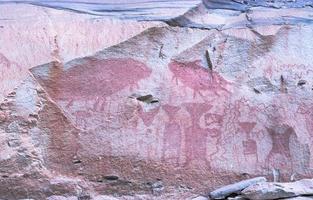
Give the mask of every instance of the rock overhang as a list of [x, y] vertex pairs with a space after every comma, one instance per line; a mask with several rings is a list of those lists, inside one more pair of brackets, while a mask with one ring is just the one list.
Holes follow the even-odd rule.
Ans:
[[204, 0], [196, 7], [191, 9], [183, 15], [177, 17], [167, 21], [167, 23], [173, 26], [179, 26], [206, 29], [212, 29], [223, 30], [235, 28], [243, 28], [250, 27], [255, 28], [263, 26], [276, 25], [300, 25], [298, 24], [308, 25], [312, 24], [312, 5], [312, 1], [289, 1], [291, 2], [274, 1], [270, 2], [266, 1], [242, 1], [224, 0], [220, 1], [210, 0]]

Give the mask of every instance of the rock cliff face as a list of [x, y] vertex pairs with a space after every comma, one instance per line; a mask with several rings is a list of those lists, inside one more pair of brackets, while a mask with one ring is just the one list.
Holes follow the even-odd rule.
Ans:
[[4, 4], [0, 6], [0, 35], [0, 78], [1, 82], [0, 87], [0, 101], [15, 87], [19, 85], [22, 80], [26, 78], [29, 68], [52, 61], [65, 62], [78, 57], [89, 55], [130, 38], [150, 27], [155, 26], [161, 23], [155, 22], [145, 22], [125, 21], [88, 15], [74, 13], [29, 5], [19, 4]]
[[[305, 20], [287, 24], [276, 23], [274, 19], [285, 19], [287, 13], [291, 16], [287, 19], [298, 19], [299, 12], [309, 17], [310, 6], [299, 8], [282, 8], [275, 10], [266, 7], [251, 13], [255, 18], [246, 18], [252, 26], [242, 23], [243, 14], [233, 15], [231, 20], [223, 20], [227, 27], [210, 29], [206, 26], [195, 28], [165, 26], [151, 28], [121, 43], [98, 52], [94, 55], [63, 62], [56, 59], [52, 62], [32, 68], [22, 84], [9, 94], [0, 107], [0, 184], [0, 197], [6, 199], [30, 198], [41, 199], [54, 195], [73, 196], [88, 199], [100, 195], [117, 193], [126, 194], [145, 192], [160, 196], [155, 198], [167, 199], [162, 193], [175, 191], [206, 192], [211, 188], [245, 178], [260, 175], [271, 176], [273, 170], [280, 171], [283, 180], [312, 177], [313, 151], [312, 131], [313, 109], [313, 73], [311, 69], [313, 61], [313, 27], [310, 21]], [[207, 9], [206, 13], [218, 12], [202, 3], [197, 9]], [[196, 17], [193, 9], [186, 16], [193, 12], [193, 19], [205, 19], [202, 12]], [[234, 12], [225, 7], [225, 13]], [[187, 27], [188, 23], [175, 25]], [[181, 196], [172, 198], [187, 199]], [[222, 10], [219, 15], [226, 15]]]

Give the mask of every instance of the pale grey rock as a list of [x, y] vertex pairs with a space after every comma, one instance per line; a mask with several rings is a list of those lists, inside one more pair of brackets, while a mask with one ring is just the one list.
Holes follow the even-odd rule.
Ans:
[[158, 181], [152, 184], [152, 191], [154, 195], [160, 195], [160, 194], [164, 189], [164, 185], [162, 181]]
[[244, 200], [248, 199], [240, 195], [239, 196], [233, 197], [228, 197], [227, 200]]
[[208, 198], [203, 196], [198, 196], [198, 197], [191, 199], [194, 200], [208, 200]]
[[66, 197], [57, 195], [53, 195], [53, 196], [48, 197], [47, 200], [78, 200], [78, 198], [74, 196]]
[[313, 196], [301, 196], [297, 197], [287, 198], [284, 200], [312, 200], [313, 198]]
[[242, 191], [242, 193], [246, 198], [254, 200], [268, 200], [285, 198], [294, 197], [305, 195], [313, 195], [313, 179], [304, 179], [299, 181], [288, 183], [282, 183], [264, 182], [258, 183], [249, 187]]
[[229, 195], [234, 193], [238, 193], [242, 190], [250, 186], [260, 182], [265, 182], [266, 180], [266, 178], [262, 177], [258, 177], [246, 180], [245, 180], [229, 185], [222, 187], [210, 193], [210, 197], [213, 199], [223, 199]]
[[104, 195], [100, 195], [93, 198], [95, 200], [119, 200], [117, 198], [110, 196]]
[[276, 1], [243, 1], [247, 3], [229, 0], [203, 0], [199, 6], [190, 10], [184, 14], [173, 19], [168, 22], [170, 25], [208, 29], [225, 29], [234, 28], [255, 27], [261, 25], [268, 25], [275, 24], [279, 25], [290, 24], [294, 25], [301, 24], [312, 24], [312, 7], [313, 3], [312, 1], [306, 2], [294, 1], [296, 2]]
[[285, 198], [285, 200], [312, 200], [313, 198], [313, 196], [299, 196], [299, 197]]

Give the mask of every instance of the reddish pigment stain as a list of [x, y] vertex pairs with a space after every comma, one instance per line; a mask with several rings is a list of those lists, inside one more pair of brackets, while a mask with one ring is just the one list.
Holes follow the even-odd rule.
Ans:
[[243, 155], [256, 155], [257, 157], [257, 146], [256, 141], [251, 139], [248, 139], [242, 142], [244, 149], [243, 153], [245, 154]]
[[152, 109], [148, 111], [144, 111], [142, 107], [140, 105], [138, 112], [139, 117], [141, 118], [143, 122], [147, 127], [151, 125], [156, 115], [159, 111], [160, 108], [158, 107]]
[[218, 114], [212, 113], [206, 113], [204, 116], [205, 122], [205, 126], [208, 127], [208, 133], [209, 133], [211, 137], [220, 137], [221, 133], [220, 129], [222, 128], [223, 118], [223, 116]]
[[271, 129], [267, 128], [268, 131], [271, 137], [273, 143], [272, 144], [272, 148], [270, 152], [270, 154], [274, 154], [275, 153], [283, 155], [289, 158], [291, 157], [290, 152], [289, 144], [290, 138], [293, 133], [293, 129], [292, 128], [288, 128], [288, 129], [282, 132], [273, 130], [275, 129]]
[[256, 122], [239, 122], [239, 125], [244, 131], [248, 136], [249, 138], [250, 136], [250, 134], [256, 125]]
[[211, 167], [207, 159], [207, 142], [208, 132], [207, 130], [202, 128], [199, 124], [201, 116], [202, 116], [211, 109], [212, 106], [205, 103], [186, 103], [188, 104], [184, 104], [184, 106], [189, 114], [190, 114], [191, 120], [191, 126], [188, 127], [184, 130], [186, 138], [186, 149], [187, 165], [194, 161], [203, 161], [205, 162], [207, 167]]
[[[267, 160], [269, 164], [275, 164], [277, 168], [287, 167], [290, 163], [291, 157], [290, 144], [290, 140], [291, 136], [295, 134], [293, 128], [289, 127], [285, 127], [283, 126], [276, 130], [276, 128], [267, 128], [267, 130], [272, 141], [272, 147], [267, 157]], [[277, 160], [276, 161], [275, 156], [279, 155], [283, 160]]]
[[259, 137], [260, 132], [256, 132], [256, 128], [257, 122], [256, 116], [258, 115], [258, 111], [259, 107], [253, 106], [249, 103], [247, 99], [241, 98], [232, 103], [232, 105], [226, 110], [230, 110], [227, 114], [231, 120], [227, 120], [227, 123], [232, 131], [234, 140], [240, 140], [234, 144], [238, 152], [242, 152], [241, 156], [236, 157], [237, 163], [241, 163], [240, 159], [243, 158], [247, 161], [246, 165], [252, 165], [259, 166], [258, 143], [257, 143], [258, 139], [254, 138], [255, 136]]
[[244, 154], [247, 155], [256, 155], [257, 157], [257, 146], [256, 141], [252, 139], [251, 134], [251, 133], [254, 128], [256, 124], [255, 122], [239, 122], [239, 125], [241, 128], [246, 134], [247, 135], [247, 139], [246, 140], [242, 142], [244, 149]]
[[177, 113], [180, 109], [180, 108], [176, 106], [166, 105], [165, 105], [161, 107], [166, 113], [168, 117], [168, 121], [165, 125], [164, 131], [163, 142], [162, 160], [165, 161], [171, 161], [177, 166], [179, 165], [179, 161], [181, 150], [181, 139], [182, 135], [181, 128], [178, 122], [176, 121], [175, 120]]
[[93, 110], [103, 110], [106, 101], [106, 97], [108, 97], [127, 87], [134, 88], [140, 80], [147, 78], [152, 72], [146, 65], [138, 61], [131, 59], [110, 59], [102, 60], [94, 58], [84, 59], [84, 64], [77, 65], [67, 70], [63, 70], [62, 67], [57, 65], [52, 67], [50, 71], [50, 77], [49, 81], [43, 80], [44, 84], [49, 90], [50, 95], [57, 100], [68, 100], [68, 107], [72, 105], [75, 100], [90, 100], [94, 101]]
[[202, 95], [200, 91], [207, 91], [207, 90], [215, 93], [216, 95], [217, 93], [222, 91], [227, 92], [229, 92], [225, 89], [228, 84], [228, 82], [216, 72], [215, 71], [211, 71], [201, 66], [201, 61], [197, 60], [198, 61], [188, 62], [183, 62], [173, 61], [169, 64], [169, 68], [173, 74], [173, 78], [177, 81], [178, 80], [182, 82], [185, 86], [193, 90], [195, 94], [199, 94]]
[[312, 112], [313, 108], [313, 105], [309, 105], [302, 103], [298, 108], [297, 113], [304, 116], [305, 120], [305, 124], [307, 129], [311, 136], [313, 136], [313, 110]]
[[[222, 132], [224, 116], [219, 114], [211, 113], [206, 113], [204, 116], [206, 130], [209, 137], [211, 141], [214, 141], [215, 148], [216, 149], [211, 152], [209, 152], [208, 156], [209, 160], [214, 160], [213, 156], [214, 156], [222, 150], [221, 146], [222, 140]], [[220, 156], [221, 159], [224, 159], [224, 156]]]

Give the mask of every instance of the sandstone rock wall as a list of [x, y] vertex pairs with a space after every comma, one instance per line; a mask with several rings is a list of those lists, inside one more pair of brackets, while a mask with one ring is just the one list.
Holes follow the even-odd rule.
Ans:
[[[31, 69], [34, 77], [63, 112], [71, 124], [82, 133], [76, 140], [80, 146], [73, 154], [80, 154], [86, 177], [95, 172], [109, 172], [124, 175], [120, 170], [131, 176], [141, 178], [136, 169], [136, 165], [140, 163], [139, 171], [152, 170], [148, 175], [154, 178], [162, 177], [174, 185], [179, 180], [198, 187], [214, 180], [218, 185], [221, 176], [227, 176], [230, 180], [247, 174], [251, 176], [260, 174], [270, 175], [273, 169], [279, 169], [286, 180], [294, 173], [304, 177], [312, 175], [310, 169], [312, 164], [310, 134], [310, 112], [312, 89], [310, 68], [311, 58], [310, 54], [311, 50], [310, 37], [312, 30], [311, 26], [303, 27], [281, 26], [275, 35], [264, 36], [254, 30], [247, 29], [224, 32], [196, 30], [181, 28], [152, 28], [128, 41], [100, 52], [94, 56], [71, 61], [64, 66], [59, 66], [53, 63]], [[107, 159], [112, 156], [112, 162], [130, 162], [122, 169], [118, 170], [115, 165], [107, 165]], [[210, 69], [204, 56], [207, 48], [212, 48], [210, 56], [214, 68]], [[157, 101], [151, 102], [141, 101], [138, 97], [150, 95]], [[106, 157], [105, 161], [97, 160], [96, 155]], [[176, 174], [177, 178], [169, 177], [172, 173]], [[55, 165], [58, 170], [63, 170], [61, 166]], [[301, 35], [302, 41], [296, 40]], [[251, 36], [244, 39], [244, 35]]]
[[[243, 16], [235, 15], [233, 20], [227, 21], [229, 27], [220, 29], [174, 27], [168, 26], [151, 28], [125, 41], [88, 56], [74, 59], [68, 62], [61, 56], [48, 63], [31, 68], [29, 76], [6, 97], [0, 108], [0, 147], [2, 152], [0, 156], [0, 197], [6, 199], [30, 198], [41, 199], [54, 195], [72, 196], [90, 198], [106, 194], [130, 194], [143, 192], [155, 195], [173, 191], [206, 192], [212, 188], [249, 177], [263, 175], [270, 179], [273, 171], [281, 173], [282, 181], [312, 176], [313, 156], [312, 126], [313, 51], [312, 44], [313, 27], [311, 23], [300, 21], [296, 24], [256, 24], [252, 26], [236, 26]], [[280, 19], [286, 12], [297, 17], [298, 13], [282, 9], [276, 11], [263, 9], [273, 16]], [[255, 11], [256, 22], [265, 16]], [[307, 13], [307, 8], [297, 8], [299, 12]], [[200, 13], [200, 20], [205, 16]]]
[[68, 61], [74, 58], [92, 54], [102, 49], [113, 45], [123, 41], [139, 33], [149, 27], [158, 25], [158, 22], [146, 22], [124, 21], [108, 18], [101, 18], [94, 16], [67, 12], [53, 9], [21, 4], [2, 4], [0, 7], [0, 35], [0, 102], [15, 87], [19, 85], [22, 80], [26, 78], [28, 69], [34, 66], [53, 61], [64, 62]]

